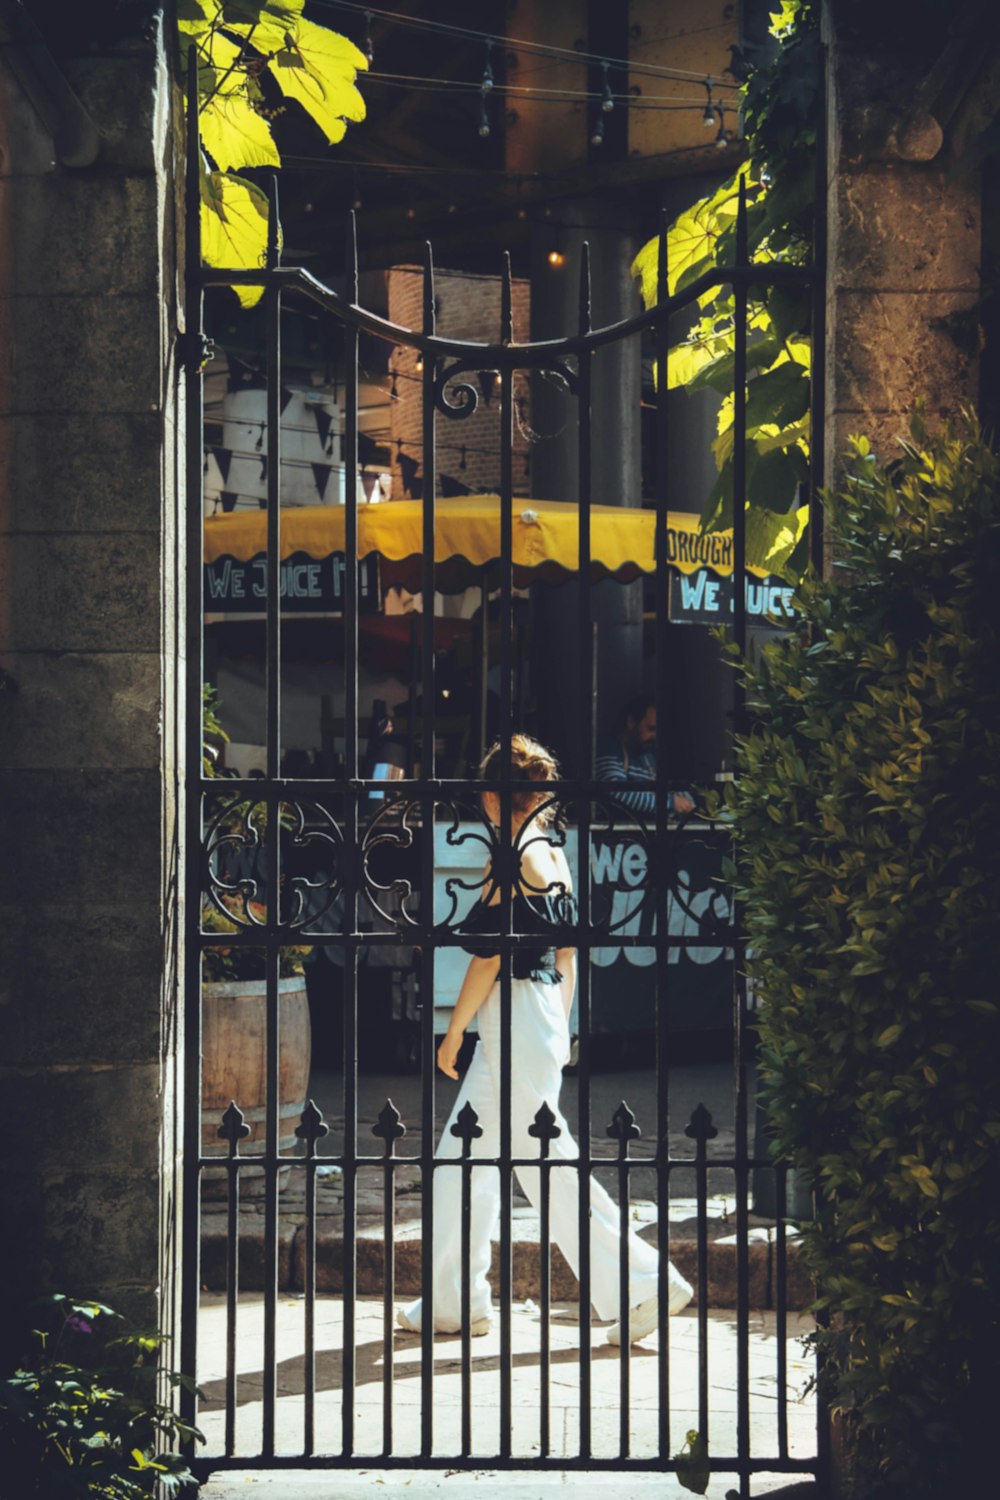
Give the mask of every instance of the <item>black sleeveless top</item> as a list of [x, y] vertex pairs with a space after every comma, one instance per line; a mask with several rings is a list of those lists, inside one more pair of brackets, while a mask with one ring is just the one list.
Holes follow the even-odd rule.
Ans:
[[[551, 938], [561, 928], [572, 926], [577, 921], [577, 905], [573, 893], [561, 891], [553, 895], [542, 894], [529, 896], [517, 891], [512, 900], [512, 926], [515, 933], [533, 939], [539, 936]], [[533, 941], [522, 945], [516, 942], [512, 952], [512, 979], [528, 979], [547, 984], [559, 984], [563, 977], [556, 966], [556, 945], [545, 947]], [[460, 933], [481, 933], [486, 936], [499, 935], [501, 903], [490, 905], [479, 899], [461, 921]], [[479, 942], [463, 945], [466, 951], [475, 956], [486, 958], [495, 957], [499, 950]]]

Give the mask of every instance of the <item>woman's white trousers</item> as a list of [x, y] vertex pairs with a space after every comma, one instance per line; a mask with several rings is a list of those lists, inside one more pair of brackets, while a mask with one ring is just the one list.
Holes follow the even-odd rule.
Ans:
[[[541, 1143], [527, 1132], [543, 1102], [552, 1110], [560, 1133], [549, 1145], [550, 1160], [577, 1160], [579, 1150], [558, 1107], [563, 1067], [569, 1048], [568, 1028], [558, 986], [527, 980], [512, 980], [511, 1153], [515, 1158], [538, 1157]], [[498, 982], [479, 1011], [479, 1041], [437, 1151], [437, 1160], [461, 1160], [462, 1143], [450, 1130], [466, 1102], [476, 1111], [483, 1135], [472, 1142], [471, 1158], [500, 1156], [500, 987]], [[433, 1253], [434, 1321], [436, 1329], [453, 1332], [461, 1327], [461, 1229], [462, 1169], [458, 1166], [435, 1168]], [[489, 1316], [491, 1244], [500, 1216], [500, 1169], [482, 1165], [471, 1170], [470, 1314], [472, 1321]], [[590, 1179], [591, 1301], [601, 1319], [619, 1316], [620, 1210], [596, 1180]], [[556, 1168], [549, 1173], [551, 1233], [575, 1275], [579, 1276], [578, 1175], [575, 1170]], [[657, 1294], [659, 1252], [633, 1233], [629, 1233], [629, 1304], [633, 1307]], [[537, 1212], [541, 1202], [540, 1173], [535, 1169], [516, 1169], [520, 1185]], [[421, 1326], [421, 1299], [404, 1309], [412, 1327]], [[670, 1283], [682, 1280], [671, 1264]]]

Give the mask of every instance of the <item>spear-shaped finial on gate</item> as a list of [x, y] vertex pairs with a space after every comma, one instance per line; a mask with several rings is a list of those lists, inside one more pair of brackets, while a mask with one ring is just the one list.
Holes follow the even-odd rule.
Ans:
[[462, 1141], [463, 1148], [462, 1153], [463, 1157], [468, 1156], [471, 1150], [472, 1141], [482, 1137], [483, 1131], [478, 1122], [478, 1115], [471, 1103], [467, 1100], [450, 1129], [451, 1134]]
[[738, 267], [749, 264], [747, 207], [746, 186], [746, 175], [741, 172], [738, 185], [738, 204], [736, 226], [736, 263]]
[[267, 232], [266, 265], [268, 270], [276, 269], [280, 263], [280, 244], [281, 234], [278, 203], [278, 187], [276, 174], [271, 174], [268, 186], [268, 203], [269, 207]]
[[548, 1104], [544, 1100], [535, 1115], [533, 1124], [528, 1127], [528, 1134], [541, 1142], [542, 1156], [548, 1155], [548, 1143], [562, 1134], [561, 1127], [556, 1124], [556, 1116]]
[[295, 1136], [306, 1141], [308, 1154], [311, 1158], [315, 1153], [315, 1149], [317, 1141], [329, 1134], [329, 1127], [325, 1122], [321, 1112], [311, 1098], [307, 1103], [301, 1115], [300, 1123], [295, 1130]]
[[503, 257], [501, 292], [501, 319], [500, 342], [505, 345], [513, 344], [512, 283], [511, 261], [509, 251], [505, 251]]
[[581, 248], [578, 327], [579, 334], [585, 335], [591, 331], [592, 325], [591, 259], [589, 241], [583, 241]]
[[222, 1118], [222, 1122], [217, 1132], [218, 1138], [229, 1141], [230, 1155], [236, 1154], [237, 1142], [247, 1137], [251, 1134], [250, 1126], [245, 1123], [245, 1118], [235, 1101], [231, 1101]]
[[657, 283], [656, 299], [657, 305], [662, 305], [668, 298], [668, 215], [664, 209], [660, 217], [660, 227], [658, 244]]
[[406, 1128], [403, 1124], [400, 1113], [395, 1107], [391, 1099], [387, 1099], [386, 1103], [379, 1115], [377, 1122], [372, 1129], [372, 1134], [385, 1140], [385, 1150], [387, 1155], [393, 1154], [395, 1141], [406, 1134]]
[[620, 1156], [627, 1154], [628, 1145], [630, 1141], [641, 1137], [641, 1130], [636, 1123], [636, 1117], [624, 1100], [622, 1099], [606, 1131], [607, 1137], [618, 1140]]
[[351, 305], [357, 305], [359, 296], [358, 254], [357, 245], [357, 215], [353, 209], [349, 212], [345, 244], [345, 275], [348, 298]]
[[702, 1145], [709, 1140], [715, 1138], [718, 1134], [718, 1130], [714, 1125], [711, 1113], [703, 1103], [699, 1103], [692, 1113], [688, 1124], [685, 1128], [685, 1135]]

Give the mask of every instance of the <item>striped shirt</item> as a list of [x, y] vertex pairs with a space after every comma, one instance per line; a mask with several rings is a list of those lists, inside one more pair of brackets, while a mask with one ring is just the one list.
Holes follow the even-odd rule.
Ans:
[[[598, 749], [595, 764], [596, 777], [602, 781], [619, 784], [624, 789], [613, 792], [617, 801], [633, 812], [643, 816], [653, 816], [656, 810], [655, 793], [656, 761], [655, 751], [627, 750], [622, 740], [615, 739], [604, 742]], [[674, 798], [678, 793], [671, 791], [667, 793], [668, 810], [675, 810]]]

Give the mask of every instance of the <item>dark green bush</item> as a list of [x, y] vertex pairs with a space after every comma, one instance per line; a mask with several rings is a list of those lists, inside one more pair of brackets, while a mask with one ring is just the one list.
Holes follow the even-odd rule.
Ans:
[[813, 1173], [820, 1194], [816, 1222], [803, 1228], [805, 1252], [831, 1325], [818, 1336], [859, 1493], [949, 1496], [975, 1475], [991, 1435], [993, 1394], [1000, 1386], [1000, 1056], [1000, 464], [971, 417], [931, 437], [918, 415], [899, 459], [884, 468], [858, 438], [843, 493], [827, 507], [843, 561], [830, 581], [806, 581], [798, 595], [808, 634], [770, 645], [746, 678], [754, 725], [739, 744], [740, 776], [728, 795], [752, 957], [748, 967], [760, 1007], [761, 1068], [778, 1150]]
[[185, 1459], [167, 1449], [181, 1438], [202, 1438], [200, 1433], [184, 1425], [158, 1395], [158, 1388], [194, 1387], [190, 1378], [162, 1369], [159, 1355], [165, 1339], [158, 1332], [129, 1331], [110, 1338], [102, 1330], [120, 1316], [102, 1304], [55, 1294], [40, 1299], [33, 1307], [32, 1349], [13, 1372], [0, 1381], [0, 1500], [140, 1500], [144, 1497], [173, 1497], [196, 1483]]

